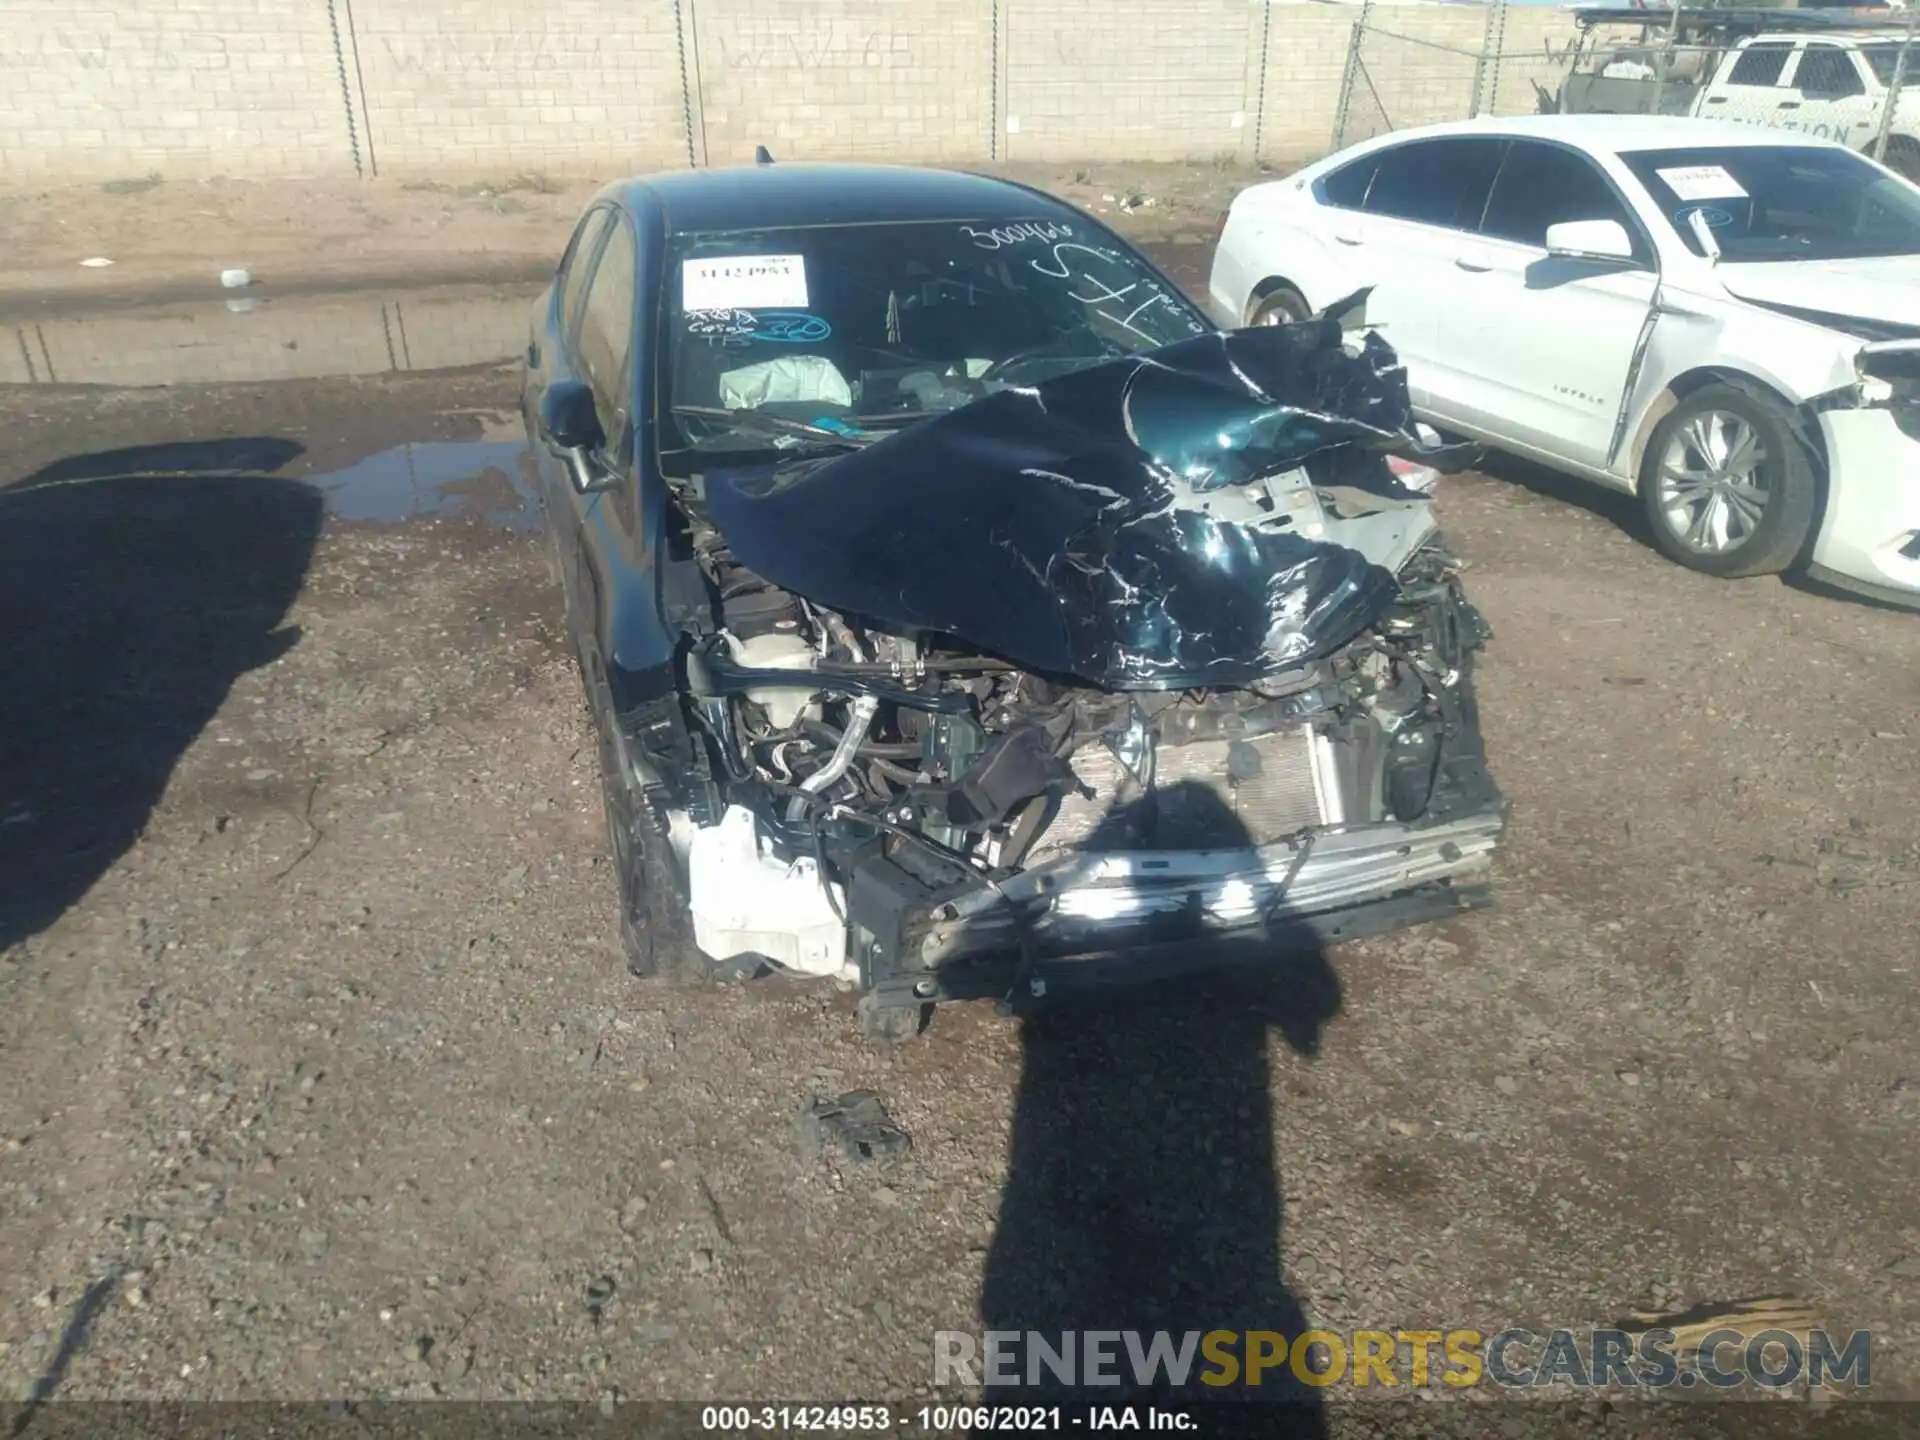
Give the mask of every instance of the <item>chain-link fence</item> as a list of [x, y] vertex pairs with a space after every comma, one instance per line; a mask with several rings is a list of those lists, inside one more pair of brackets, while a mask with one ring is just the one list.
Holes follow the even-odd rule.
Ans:
[[1392, 11], [1378, 12], [1363, 6], [1362, 17], [1353, 29], [1335, 124], [1335, 148], [1393, 130], [1457, 119], [1479, 112], [1475, 100], [1485, 56], [1484, 43], [1461, 44], [1458, 39], [1417, 36], [1393, 25]]
[[1833, 140], [1878, 157], [1910, 178], [1920, 179], [1920, 47], [1915, 44], [1920, 8], [1891, 11], [1879, 22], [1814, 10], [1647, 9], [1643, 15], [1623, 5], [1604, 21], [1570, 25], [1565, 12], [1496, 3], [1446, 16], [1444, 27], [1422, 16], [1417, 35], [1404, 7], [1363, 5], [1352, 33], [1332, 137], [1335, 149], [1392, 130], [1477, 116], [1543, 113], [1655, 114], [1720, 119]]

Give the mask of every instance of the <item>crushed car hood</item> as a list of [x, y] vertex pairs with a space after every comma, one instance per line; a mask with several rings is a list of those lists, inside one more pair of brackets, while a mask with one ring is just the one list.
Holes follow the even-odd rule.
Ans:
[[706, 509], [737, 560], [763, 577], [812, 601], [904, 631], [944, 632], [1027, 669], [1117, 690], [1242, 685], [1340, 648], [1375, 620], [1399, 593], [1394, 573], [1360, 550], [1300, 534], [1284, 512], [1249, 520], [1220, 520], [1205, 509], [1208, 494], [1308, 466], [1401, 505], [1425, 505], [1390, 474], [1384, 455], [1418, 457], [1443, 469], [1466, 462], [1470, 448], [1424, 446], [1414, 430], [1404, 372], [1387, 343], [1370, 333], [1357, 354], [1346, 348], [1340, 322], [1332, 318], [1199, 337], [1023, 388], [1001, 391], [839, 457], [705, 476]]
[[1715, 275], [1732, 295], [1751, 302], [1803, 312], [1828, 314], [1905, 327], [1920, 326], [1920, 256], [1896, 256], [1854, 260], [1722, 263]]

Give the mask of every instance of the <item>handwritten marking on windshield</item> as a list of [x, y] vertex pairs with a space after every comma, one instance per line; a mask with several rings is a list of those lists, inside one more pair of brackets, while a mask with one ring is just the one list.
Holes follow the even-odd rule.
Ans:
[[685, 317], [685, 325], [688, 334], [714, 336], [744, 336], [751, 333], [756, 323], [756, 317], [751, 310], [719, 309], [687, 311]]
[[684, 320], [689, 334], [722, 339], [749, 339], [780, 343], [804, 344], [826, 339], [832, 334], [831, 325], [825, 318], [803, 312], [734, 310], [688, 311]]
[[1104, 302], [1123, 300], [1141, 286], [1139, 282], [1130, 283], [1125, 289], [1117, 291], [1097, 277], [1083, 274], [1082, 278], [1100, 287], [1103, 294], [1084, 296], [1075, 291], [1068, 292], [1077, 301], [1096, 306], [1096, 313], [1151, 342], [1157, 338], [1132, 323], [1140, 315], [1157, 305], [1172, 306], [1169, 297], [1158, 289], [1151, 289], [1148, 298], [1123, 317], [1098, 307]]
[[799, 312], [760, 312], [750, 336], [755, 339], [785, 343], [808, 343], [828, 338], [832, 332], [829, 322], [820, 316]]
[[980, 248], [992, 251], [1029, 241], [1053, 242], [1073, 233], [1070, 225], [1060, 222], [1028, 221], [982, 230], [963, 225], [960, 230]]
[[[1094, 314], [1133, 333], [1151, 345], [1163, 344], [1163, 338], [1132, 322], [1159, 305], [1178, 312], [1171, 297], [1151, 281], [1130, 280], [1126, 287], [1118, 290], [1085, 268], [1077, 272], [1078, 280], [1100, 288], [1100, 294], [1086, 295], [1073, 288], [1068, 291], [1069, 297], [1093, 308]], [[1121, 257], [1114, 251], [1069, 241], [1052, 244], [1047, 260], [1036, 258], [1029, 262], [1036, 272], [1051, 279], [1073, 281], [1077, 275], [1065, 252], [1079, 251], [1106, 265], [1121, 265]], [[1123, 301], [1144, 284], [1148, 297], [1124, 315], [1103, 307], [1109, 302]], [[1188, 327], [1193, 333], [1200, 333], [1200, 328], [1189, 320]]]
[[1078, 251], [1091, 255], [1102, 261], [1110, 264], [1115, 262], [1117, 258], [1114, 252], [1071, 241], [1053, 244], [1050, 248], [1052, 263], [1059, 268], [1050, 268], [1039, 259], [1035, 259], [1030, 262], [1034, 270], [1051, 278], [1064, 280], [1070, 278], [1071, 272], [1068, 263], [1063, 257], [1063, 251]]

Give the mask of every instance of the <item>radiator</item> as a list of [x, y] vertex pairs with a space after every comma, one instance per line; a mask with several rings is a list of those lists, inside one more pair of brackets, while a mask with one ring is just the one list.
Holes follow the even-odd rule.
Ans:
[[1029, 865], [1067, 850], [1197, 849], [1260, 845], [1332, 819], [1321, 799], [1315, 771], [1316, 740], [1309, 726], [1247, 740], [1206, 742], [1158, 748], [1153, 787], [1145, 793], [1129, 778], [1121, 800], [1124, 769], [1109, 749], [1097, 742], [1073, 754], [1071, 764], [1082, 782], [1096, 791], [1092, 799], [1070, 793], [1028, 857]]

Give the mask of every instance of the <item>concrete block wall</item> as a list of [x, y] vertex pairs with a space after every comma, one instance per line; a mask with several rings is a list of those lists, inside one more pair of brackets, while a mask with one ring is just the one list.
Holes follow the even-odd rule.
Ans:
[[[1357, 7], [1273, 4], [1267, 33], [1265, 73], [1260, 118], [1259, 157], [1271, 163], [1300, 163], [1327, 153], [1333, 132], [1352, 33], [1360, 13]], [[1379, 10], [1374, 13], [1397, 18], [1397, 10]]]
[[1258, 39], [1259, 6], [1244, 0], [1132, 0], [1123, 8], [1088, 5], [1082, 0], [1003, 0], [1006, 22], [1003, 156], [1012, 160], [1102, 158], [1165, 160], [1239, 155], [1243, 132], [1253, 124], [1245, 77], [1250, 32]]
[[[503, 179], [524, 171], [604, 175], [747, 160], [760, 143], [783, 157], [975, 163], [988, 160], [1307, 160], [1330, 145], [1358, 7], [1277, 0], [1133, 0], [1105, 11], [1074, 0], [427, 0], [0, 0], [0, 176], [13, 180], [346, 174]], [[1487, 27], [1485, 6], [1374, 5], [1362, 51], [1366, 73], [1349, 106], [1348, 138], [1467, 114]], [[1574, 31], [1564, 10], [1508, 7], [1500, 57], [1483, 72], [1479, 93], [1501, 114], [1532, 111], [1534, 76], [1556, 79]]]
[[1509, 7], [1504, 18], [1497, 59], [1489, 59], [1483, 84], [1483, 114], [1512, 115], [1539, 113], [1539, 90], [1555, 96], [1568, 72], [1575, 33], [1561, 13], [1527, 7]]
[[693, 0], [699, 126], [706, 164], [748, 162], [761, 143], [779, 158], [956, 161], [978, 160], [987, 154], [990, 141], [993, 43], [991, 7], [979, 0]]
[[1475, 78], [1486, 33], [1485, 7], [1448, 6], [1425, 9], [1375, 10], [1361, 47], [1361, 69], [1356, 71], [1344, 139], [1349, 143], [1382, 132], [1467, 117], [1473, 100]]
[[133, 178], [157, 171], [166, 176], [288, 176], [351, 170], [351, 152], [335, 49], [324, 0], [0, 0], [0, 175], [33, 180]]
[[372, 166], [382, 174], [414, 176], [452, 169], [470, 174], [505, 175], [517, 169], [569, 173], [630, 172], [688, 163], [685, 112], [672, 6], [659, 0], [540, 0], [536, 5], [500, 0], [352, 0], [351, 17], [366, 135]]

